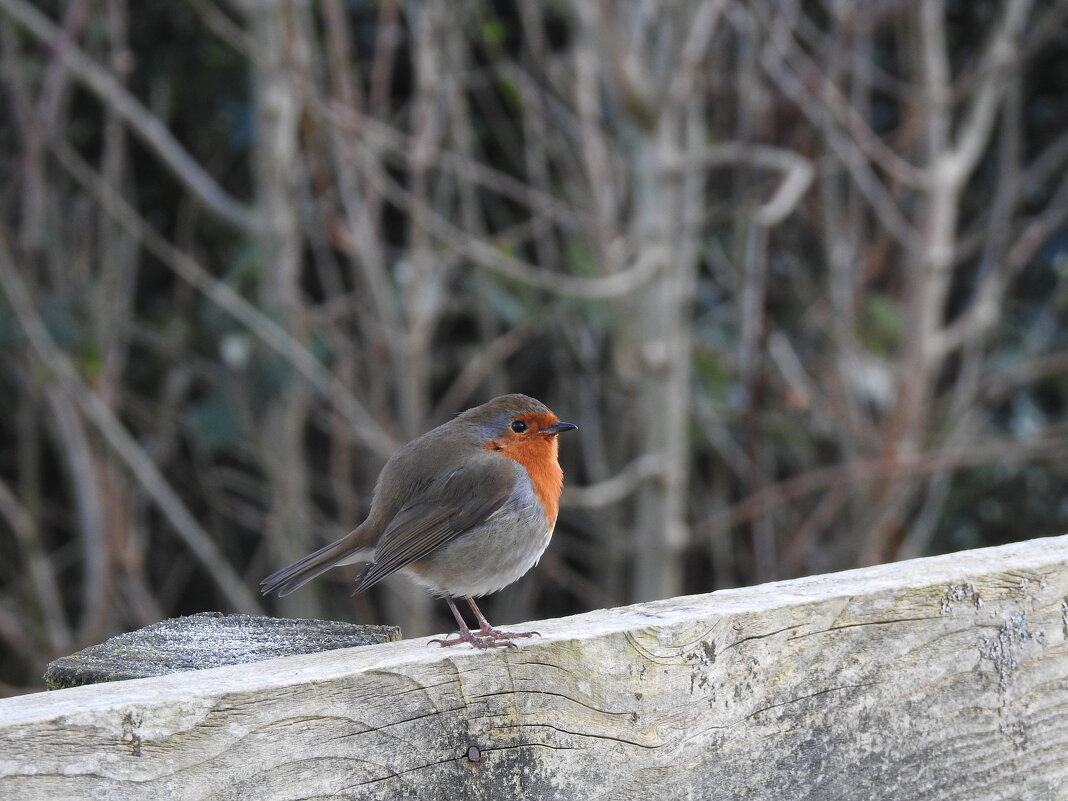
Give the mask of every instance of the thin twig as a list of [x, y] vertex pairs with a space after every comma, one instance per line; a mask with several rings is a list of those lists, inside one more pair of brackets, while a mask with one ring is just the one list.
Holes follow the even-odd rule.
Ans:
[[[254, 231], [258, 224], [256, 216], [245, 205], [231, 197], [200, 165], [176, 139], [165, 125], [119, 83], [110, 72], [100, 66], [71, 41], [58, 50], [61, 57], [70, 68], [71, 74], [121, 117], [142, 142], [155, 152], [176, 178], [202, 202], [205, 207], [230, 224], [243, 231]], [[42, 13], [24, 0], [0, 0], [0, 9], [44, 45], [56, 41], [60, 33], [56, 26]]]
[[381, 455], [390, 455], [396, 448], [396, 440], [382, 429], [347, 387], [341, 386], [336, 377], [319, 362], [315, 355], [280, 326], [236, 292], [231, 286], [215, 278], [192, 257], [179, 250], [146, 223], [131, 206], [97, 175], [65, 141], [53, 142], [52, 150], [59, 161], [84, 188], [95, 196], [105, 210], [134, 236], [139, 239], [150, 252], [170, 267], [187, 282], [201, 291], [222, 309], [244, 325], [262, 341], [290, 362], [309, 382], [316, 391], [350, 422], [353, 432], [361, 442]]
[[1062, 457], [1068, 450], [1068, 435], [1049, 433], [1035, 436], [1024, 442], [1006, 442], [992, 439], [988, 442], [951, 451], [922, 454], [908, 457], [863, 459], [847, 463], [813, 469], [760, 489], [696, 526], [702, 530], [713, 532], [724, 530], [766, 514], [777, 507], [842, 482], [857, 485], [877, 479], [915, 477], [947, 469], [1017, 461], [1030, 461]]
[[259, 612], [262, 608], [256, 595], [250, 591], [208, 534], [197, 522], [176, 492], [162, 475], [154, 462], [138, 444], [130, 433], [84, 382], [69, 360], [55, 344], [35, 308], [35, 304], [14, 263], [5, 237], [0, 236], [0, 284], [21, 327], [41, 362], [66, 393], [78, 406], [128, 468], [131, 474], [151, 497], [224, 596], [235, 609], [246, 612]]
[[[49, 651], [59, 656], [68, 653], [73, 642], [73, 635], [63, 607], [63, 593], [48, 554], [44, 549], [37, 524], [7, 484], [0, 478], [0, 517], [6, 520], [25, 556], [25, 565], [28, 578], [33, 590], [33, 596], [43, 624], [43, 631], [47, 638]], [[24, 633], [31, 620], [27, 619], [16, 628]], [[13, 570], [17, 562], [13, 558], [9, 566]]]

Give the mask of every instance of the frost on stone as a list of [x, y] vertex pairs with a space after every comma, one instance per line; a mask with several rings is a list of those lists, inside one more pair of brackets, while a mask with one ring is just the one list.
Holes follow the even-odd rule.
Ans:
[[50, 663], [45, 676], [47, 686], [51, 689], [108, 681], [159, 676], [177, 672], [256, 662], [272, 658], [381, 643], [399, 639], [400, 631], [396, 627], [359, 625], [332, 621], [301, 620], [208, 612], [158, 622], [138, 630], [117, 635], [106, 641]]

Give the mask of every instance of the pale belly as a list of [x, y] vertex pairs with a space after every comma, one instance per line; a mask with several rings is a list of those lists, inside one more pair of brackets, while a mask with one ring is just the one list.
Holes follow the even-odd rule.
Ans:
[[497, 591], [519, 579], [537, 563], [550, 542], [553, 529], [548, 527], [540, 506], [527, 487], [523, 487], [493, 516], [482, 525], [469, 531], [423, 558], [418, 565], [405, 569], [406, 575], [438, 594], [456, 597], [472, 596], [477, 597]]

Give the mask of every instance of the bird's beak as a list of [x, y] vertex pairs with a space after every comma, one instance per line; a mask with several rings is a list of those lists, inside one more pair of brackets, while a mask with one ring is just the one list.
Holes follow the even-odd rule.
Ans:
[[567, 422], [558, 421], [543, 429], [541, 429], [539, 433], [548, 434], [557, 434], [572, 430], [577, 429], [577, 425]]

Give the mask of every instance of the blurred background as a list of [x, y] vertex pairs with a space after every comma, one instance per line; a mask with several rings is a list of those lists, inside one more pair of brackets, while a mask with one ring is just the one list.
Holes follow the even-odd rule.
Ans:
[[535, 571], [482, 606], [500, 624], [1061, 533], [1068, 526], [1068, 1], [751, 0], [358, 2], [354, 0], [0, 0], [0, 693], [37, 690], [47, 660], [161, 618], [209, 609], [401, 624], [409, 637], [452, 628], [445, 606], [398, 579], [352, 599], [354, 567], [337, 569], [283, 600], [259, 598], [258, 580], [358, 524], [379, 468], [398, 444], [499, 393], [526, 391], [581, 428], [560, 441], [568, 488], [553, 544]]

